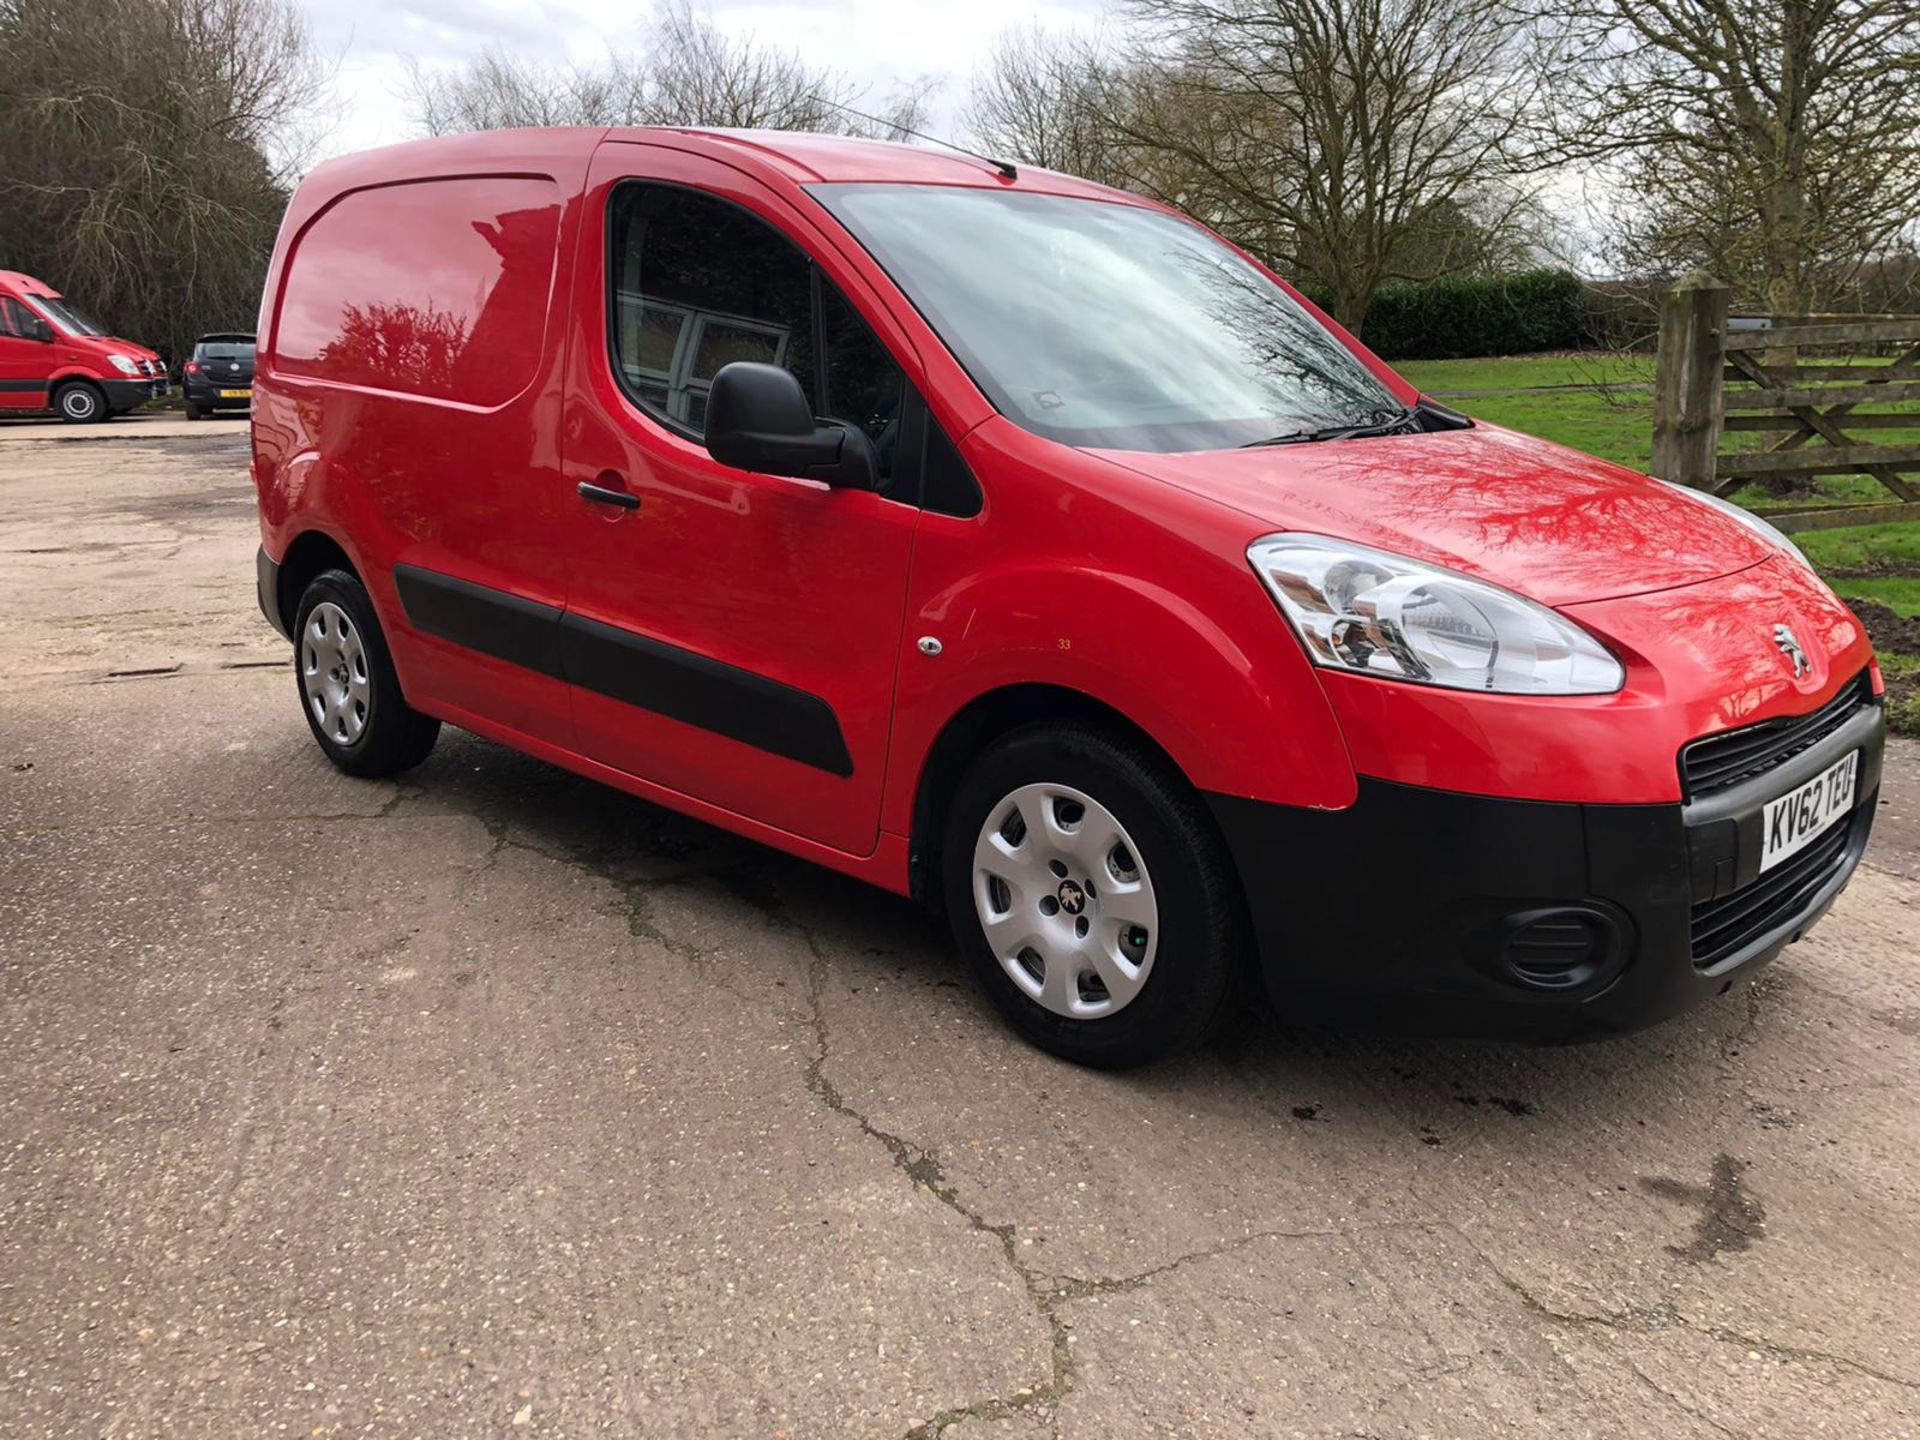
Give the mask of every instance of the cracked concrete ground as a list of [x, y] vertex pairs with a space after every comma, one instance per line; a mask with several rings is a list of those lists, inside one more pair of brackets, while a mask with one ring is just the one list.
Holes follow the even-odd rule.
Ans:
[[689, 1435], [1023, 1440], [1039, 1436], [1904, 1436], [1920, 1431], [1920, 760], [1896, 745], [1876, 848], [1832, 915], [1753, 987], [1657, 1032], [1590, 1048], [1544, 1051], [1302, 1031], [1258, 1015], [1186, 1062], [1119, 1077], [1065, 1068], [1010, 1039], [928, 925], [905, 903], [455, 732], [402, 785], [353, 782], [321, 762], [298, 716], [280, 646], [252, 609], [253, 518], [242, 437], [119, 432], [97, 444], [0, 438], [0, 1429], [10, 1437]]

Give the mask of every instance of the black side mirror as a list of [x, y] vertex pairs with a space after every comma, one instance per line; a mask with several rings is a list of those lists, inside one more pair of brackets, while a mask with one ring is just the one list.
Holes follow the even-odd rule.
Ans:
[[873, 451], [864, 434], [852, 427], [815, 420], [798, 381], [788, 370], [769, 364], [741, 361], [725, 365], [712, 380], [706, 406], [704, 442], [710, 454], [723, 464], [755, 472], [824, 481], [836, 487], [873, 489], [876, 477]]
[[25, 338], [43, 343], [53, 343], [54, 335], [51, 326], [45, 319], [37, 316], [30, 316], [27, 321], [27, 329]]

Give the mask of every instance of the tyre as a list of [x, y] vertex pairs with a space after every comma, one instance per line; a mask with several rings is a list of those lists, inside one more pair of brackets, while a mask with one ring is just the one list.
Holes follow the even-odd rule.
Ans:
[[302, 710], [321, 749], [338, 768], [360, 777], [381, 777], [400, 773], [420, 763], [435, 745], [441, 722], [412, 709], [405, 700], [371, 602], [362, 582], [348, 570], [328, 569], [311, 580], [298, 603], [295, 636], [296, 681]]
[[1198, 794], [1163, 757], [1125, 736], [1046, 721], [1013, 732], [977, 758], [961, 779], [948, 814], [941, 861], [945, 901], [957, 944], [975, 967], [992, 1000], [1020, 1034], [1046, 1051], [1081, 1064], [1109, 1069], [1142, 1064], [1195, 1044], [1215, 1025], [1247, 961], [1247, 927], [1234, 867]]
[[197, 421], [203, 418], [208, 412], [198, 403], [191, 401], [185, 401], [184, 406], [185, 418], [189, 421]]
[[99, 388], [85, 381], [69, 381], [58, 387], [51, 396], [53, 408], [63, 421], [70, 423], [95, 423], [109, 418], [109, 411], [104, 394]]

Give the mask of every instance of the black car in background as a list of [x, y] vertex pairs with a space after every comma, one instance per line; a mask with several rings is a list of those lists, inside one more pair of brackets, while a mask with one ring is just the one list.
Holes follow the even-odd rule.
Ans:
[[182, 387], [187, 419], [195, 421], [219, 409], [245, 409], [250, 406], [255, 360], [255, 335], [239, 333], [218, 333], [200, 336], [183, 368]]

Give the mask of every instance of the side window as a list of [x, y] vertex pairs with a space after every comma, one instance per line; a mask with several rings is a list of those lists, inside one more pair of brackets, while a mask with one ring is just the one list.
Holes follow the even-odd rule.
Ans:
[[33, 332], [32, 315], [22, 303], [11, 297], [0, 297], [0, 337], [25, 338]]
[[856, 425], [873, 441], [883, 482], [892, 476], [905, 383], [902, 373], [851, 306], [799, 248], [773, 228], [734, 204], [676, 187], [632, 182], [614, 192], [610, 225], [613, 362], [628, 393], [642, 406], [695, 435], [704, 427], [706, 401], [713, 377], [728, 362], [747, 360], [780, 365], [795, 375], [816, 414]]
[[707, 393], [714, 375], [728, 362], [747, 360], [781, 365], [797, 376], [812, 405], [818, 402], [812, 339], [811, 265], [805, 256], [773, 230], [736, 206], [669, 186], [628, 185], [615, 193], [612, 226], [615, 355], [628, 389], [641, 403], [696, 433], [703, 429]]

